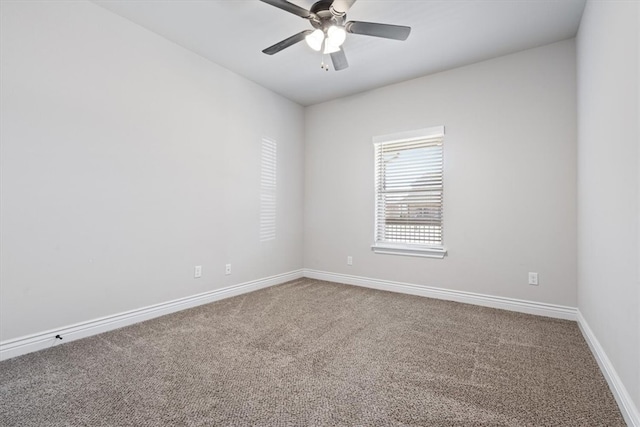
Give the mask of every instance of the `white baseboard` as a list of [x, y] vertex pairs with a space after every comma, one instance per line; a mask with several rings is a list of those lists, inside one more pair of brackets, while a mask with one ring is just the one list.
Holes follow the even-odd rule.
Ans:
[[627, 424], [631, 427], [640, 427], [640, 414], [632, 399], [602, 347], [580, 311], [578, 310], [577, 314], [578, 324], [586, 341], [590, 348], [617, 402], [623, 416]]
[[617, 402], [626, 423], [631, 427], [640, 427], [640, 415], [631, 397], [616, 372], [612, 364], [582, 315], [577, 308], [480, 294], [412, 284], [320, 271], [308, 269], [304, 269], [303, 273], [304, 277], [401, 293], [460, 302], [524, 313], [577, 321], [580, 328]]
[[577, 309], [572, 307], [487, 295], [462, 291], [383, 280], [314, 270], [304, 269], [304, 277], [341, 283], [401, 293], [459, 302], [482, 306], [495, 308], [524, 313], [577, 321]]
[[[250, 292], [305, 277], [388, 291], [459, 302], [525, 313], [570, 320], [576, 320], [620, 408], [622, 414], [629, 427], [640, 427], [640, 414], [637, 408], [602, 347], [579, 310], [570, 307], [487, 295], [405, 283], [306, 269], [301, 269], [228, 287], [141, 308], [60, 328], [0, 342], [0, 361], [119, 328], [189, 308]], [[54, 337], [59, 334], [65, 339], [61, 341]]]
[[[303, 277], [303, 269], [285, 273], [194, 295], [117, 314], [83, 322], [60, 328], [0, 342], [0, 360], [3, 360], [101, 333], [143, 321], [189, 308], [250, 292], [260, 289], [283, 283]], [[58, 334], [62, 336], [63, 340], [54, 338]]]

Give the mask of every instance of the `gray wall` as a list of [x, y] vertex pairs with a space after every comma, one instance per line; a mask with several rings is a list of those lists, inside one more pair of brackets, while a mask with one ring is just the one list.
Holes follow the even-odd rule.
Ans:
[[[88, 2], [2, 2], [1, 43], [1, 232], [0, 341], [302, 268], [303, 138], [303, 108], [140, 27]], [[260, 149], [263, 135], [278, 141], [277, 240], [259, 242]], [[193, 266], [203, 265], [203, 278], [193, 279]], [[224, 276], [224, 263], [232, 263], [232, 275]]]
[[603, 348], [636, 404], [640, 408], [640, 256], [639, 252], [640, 192], [640, 115], [639, 102], [640, 58], [639, 49], [640, 5], [636, 2], [589, 2], [585, 10], [577, 38], [578, 96], [578, 307]]
[[[576, 306], [576, 115], [575, 45], [572, 39], [306, 108], [305, 147], [305, 268], [571, 306]], [[376, 254], [372, 252], [374, 220], [373, 149], [371, 137], [438, 125], [445, 125], [445, 176], [444, 241], [450, 255], [443, 260]], [[540, 286], [527, 285], [528, 271], [539, 272]], [[346, 266], [347, 255], [353, 256], [353, 267]]]
[[[579, 307], [638, 406], [640, 406], [640, 176], [639, 5], [633, 2], [588, 3], [578, 37], [578, 102], [576, 106], [576, 62], [574, 41], [561, 42], [303, 109], [295, 104], [88, 2], [2, 2], [1, 42], [0, 207], [0, 341], [302, 268], [306, 268]], [[373, 136], [445, 124], [445, 242], [450, 256], [441, 260], [373, 254], [369, 248], [373, 240]], [[260, 140], [264, 135], [278, 141], [278, 216], [276, 241], [259, 242]], [[527, 271], [540, 272], [540, 287], [527, 286]], [[203, 279], [193, 279], [193, 265], [203, 265]], [[233, 275], [224, 276], [224, 263], [233, 264]], [[354, 266], [346, 266], [346, 256], [354, 256]]]

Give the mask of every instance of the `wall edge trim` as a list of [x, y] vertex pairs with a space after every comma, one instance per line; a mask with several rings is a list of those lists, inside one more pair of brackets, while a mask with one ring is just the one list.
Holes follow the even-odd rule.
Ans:
[[321, 271], [310, 269], [304, 269], [304, 277], [394, 292], [459, 302], [482, 306], [502, 309], [518, 312], [576, 321], [581, 332], [600, 368], [627, 424], [631, 427], [640, 427], [640, 414], [631, 397], [601, 345], [578, 308], [474, 293], [420, 285]]
[[625, 420], [630, 427], [640, 427], [640, 414], [625, 386], [622, 382], [609, 358], [585, 319], [578, 308], [577, 315], [577, 321], [580, 329], [605, 378]]
[[[59, 345], [133, 324], [179, 311], [261, 289], [301, 278], [303, 277], [303, 269], [292, 271], [234, 285], [132, 310], [77, 323], [0, 342], [0, 361]], [[64, 340], [59, 340], [54, 337], [60, 333]]]
[[388, 291], [439, 299], [471, 304], [481, 306], [501, 309], [523, 313], [576, 321], [577, 317], [577, 309], [572, 307], [496, 296], [415, 284], [391, 281], [358, 276], [308, 269], [304, 269], [304, 277], [353, 285]]

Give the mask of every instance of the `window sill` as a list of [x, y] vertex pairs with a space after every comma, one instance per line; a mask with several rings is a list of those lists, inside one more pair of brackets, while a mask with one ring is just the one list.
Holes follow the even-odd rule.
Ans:
[[400, 255], [411, 256], [434, 258], [440, 259], [444, 258], [448, 251], [443, 247], [432, 247], [413, 245], [399, 245], [380, 243], [376, 244], [372, 245], [372, 249], [375, 253], [382, 254]]

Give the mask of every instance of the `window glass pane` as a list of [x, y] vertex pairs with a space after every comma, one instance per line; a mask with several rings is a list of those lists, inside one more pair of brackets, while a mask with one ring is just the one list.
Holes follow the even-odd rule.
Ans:
[[407, 142], [386, 142], [376, 144], [376, 243], [382, 242], [438, 246], [442, 245], [443, 171], [443, 159], [442, 137]]

